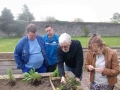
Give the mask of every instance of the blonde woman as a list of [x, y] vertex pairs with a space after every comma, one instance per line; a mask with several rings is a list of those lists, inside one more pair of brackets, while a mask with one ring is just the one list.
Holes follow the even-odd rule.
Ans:
[[89, 38], [88, 43], [88, 50], [85, 62], [85, 68], [86, 68], [89, 73], [90, 71], [90, 82], [91, 82], [90, 86], [90, 90], [113, 90], [115, 83], [117, 83], [117, 76], [119, 73], [119, 67], [118, 58], [116, 52], [105, 45], [105, 44], [102, 40], [100, 36], [98, 36], [95, 34]]

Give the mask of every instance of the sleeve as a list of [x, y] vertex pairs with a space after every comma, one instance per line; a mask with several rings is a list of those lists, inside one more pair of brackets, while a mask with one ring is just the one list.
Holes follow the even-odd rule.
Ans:
[[19, 41], [15, 48], [14, 53], [14, 58], [17, 65], [17, 68], [21, 69], [19, 68], [24, 68], [25, 64], [24, 66], [22, 59], [22, 54], [23, 53], [23, 55], [27, 53], [25, 52], [22, 52], [22, 51], [23, 46], [23, 42], [21, 41]]
[[85, 69], [89, 72], [88, 66], [90, 65], [90, 55], [89, 50], [86, 55], [85, 64]]
[[119, 74], [120, 74], [119, 65], [117, 54], [115, 51], [112, 55], [112, 57], [110, 61], [111, 64], [108, 65], [111, 65], [110, 68], [105, 68], [102, 74], [104, 75], [111, 76], [115, 76]]
[[75, 74], [77, 78], [80, 78], [82, 74], [83, 68], [83, 60], [84, 62], [83, 57], [83, 52], [82, 47], [80, 41], [78, 45], [77, 48], [78, 46], [77, 50], [77, 54], [76, 58], [77, 56], [76, 61], [76, 69]]
[[64, 65], [64, 63], [63, 56], [60, 50], [60, 47], [58, 47], [57, 50], [58, 63], [58, 69], [60, 76], [60, 77], [65, 76]]
[[45, 41], [45, 35], [43, 39], [40, 35], [39, 37], [39, 43], [42, 48], [42, 52], [44, 59], [44, 63], [46, 66], [47, 68], [48, 64], [48, 58], [46, 54], [46, 50]]

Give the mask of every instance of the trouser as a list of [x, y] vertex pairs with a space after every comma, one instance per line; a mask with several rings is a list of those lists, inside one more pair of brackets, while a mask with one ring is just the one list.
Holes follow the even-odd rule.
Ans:
[[[46, 67], [44, 63], [40, 68], [35, 69], [35, 72], [41, 73], [45, 73], [46, 71]], [[32, 68], [30, 68], [26, 67], [22, 69], [22, 72], [25, 73], [25, 72], [29, 73], [30, 69], [34, 69]]]
[[47, 72], [54, 72], [57, 66], [57, 64], [52, 64], [54, 65], [49, 65], [47, 68]]
[[[72, 68], [68, 67], [65, 63], [64, 65], [64, 70], [66, 71], [70, 71], [74, 74], [75, 74], [76, 68]], [[81, 73], [80, 80], [82, 80], [82, 75]], [[82, 72], [83, 74], [83, 70], [82, 68]]]
[[113, 90], [114, 86], [111, 86], [107, 84], [106, 85], [104, 84], [98, 84], [94, 82], [90, 84], [90, 90]]

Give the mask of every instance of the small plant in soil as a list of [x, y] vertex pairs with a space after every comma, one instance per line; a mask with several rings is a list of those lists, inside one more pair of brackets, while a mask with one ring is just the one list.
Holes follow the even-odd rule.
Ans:
[[25, 73], [24, 74], [25, 77], [21, 80], [23, 81], [27, 81], [28, 82], [29, 80], [31, 84], [35, 86], [38, 86], [41, 82], [41, 77], [37, 71], [36, 73], [34, 68], [30, 70], [28, 74], [27, 72]]
[[52, 77], [59, 77], [59, 75], [58, 68], [55, 68], [57, 69], [53, 72]]
[[56, 88], [59, 90], [77, 90], [77, 86], [81, 85], [80, 84], [80, 82], [78, 80], [77, 82], [75, 78], [69, 78], [66, 83], [62, 83]]
[[15, 84], [15, 80], [16, 80], [13, 75], [12, 72], [12, 70], [10, 69], [8, 69], [8, 78], [9, 82], [8, 83], [12, 86], [16, 85]]

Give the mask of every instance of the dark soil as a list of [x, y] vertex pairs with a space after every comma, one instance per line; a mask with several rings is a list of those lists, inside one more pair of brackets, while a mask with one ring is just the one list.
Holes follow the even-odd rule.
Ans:
[[0, 79], [0, 90], [54, 90], [52, 88], [48, 77], [45, 77], [41, 79], [41, 83], [37, 86], [32, 85], [30, 82], [24, 82], [20, 81], [23, 79], [16, 79], [16, 84], [13, 86], [10, 85], [9, 81], [4, 79]]
[[15, 85], [15, 81], [11, 80], [9, 82], [10, 86], [14, 86]]
[[52, 82], [55, 88], [57, 88], [60, 84], [61, 83], [60, 80], [56, 79], [58, 80], [52, 80]]
[[[60, 88], [62, 86], [65, 88], [63, 89], [62, 87], [62, 90], [76, 90], [76, 88], [74, 86], [76, 82], [74, 81], [72, 80], [74, 79], [70, 79], [75, 83], [73, 84], [72, 82], [68, 81], [69, 82], [65, 84], [60, 82], [62, 80], [58, 79], [56, 80], [52, 80], [52, 82], [55, 88]], [[81, 89], [80, 88], [80, 90], [81, 90]]]

